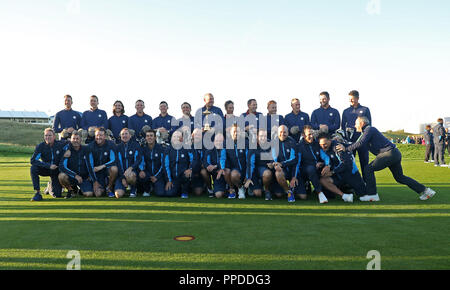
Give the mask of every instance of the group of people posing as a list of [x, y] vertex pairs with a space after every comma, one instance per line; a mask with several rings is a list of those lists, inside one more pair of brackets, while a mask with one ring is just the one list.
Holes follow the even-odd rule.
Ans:
[[[214, 96], [209, 93], [204, 95], [205, 105], [191, 115], [191, 105], [185, 101], [181, 106], [183, 116], [177, 119], [169, 115], [167, 102], [161, 102], [159, 107], [161, 114], [154, 119], [144, 113], [145, 105], [141, 99], [135, 102], [136, 114], [130, 117], [125, 116], [123, 103], [117, 100], [113, 106], [113, 116], [108, 119], [105, 111], [98, 109], [98, 97], [90, 96], [91, 109], [81, 114], [72, 109], [72, 96], [65, 95], [65, 109], [56, 114], [53, 127], [44, 130], [44, 142], [38, 145], [31, 159], [31, 175], [35, 192], [32, 201], [42, 200], [39, 176], [51, 176], [46, 192], [56, 197], [61, 197], [63, 188], [67, 189], [66, 199], [78, 194], [88, 197], [106, 195], [110, 197], [121, 198], [129, 193], [130, 197], [155, 195], [159, 196], [187, 198], [191, 195], [201, 195], [207, 192], [210, 197], [243, 199], [247, 196], [263, 197], [267, 200], [274, 198], [286, 198], [288, 202], [294, 202], [296, 198], [306, 199], [309, 193], [316, 195], [320, 203], [327, 203], [329, 198], [340, 197], [346, 202], [353, 202], [354, 194], [362, 201], [379, 201], [374, 172], [388, 167], [397, 182], [406, 185], [419, 194], [421, 200], [430, 199], [436, 192], [402, 173], [401, 152], [371, 124], [370, 110], [359, 103], [359, 93], [354, 90], [349, 93], [350, 106], [341, 114], [329, 105], [330, 97], [327, 92], [320, 92], [320, 107], [310, 115], [300, 110], [300, 99], [291, 99], [292, 112], [284, 116], [277, 114], [277, 104], [274, 100], [267, 103], [267, 115], [257, 111], [257, 102], [254, 98], [247, 101], [248, 111], [238, 116], [234, 115], [234, 103], [228, 100], [224, 106], [226, 113], [214, 105]], [[359, 155], [362, 176], [355, 162], [355, 153]], [[369, 151], [377, 157], [369, 164]]]

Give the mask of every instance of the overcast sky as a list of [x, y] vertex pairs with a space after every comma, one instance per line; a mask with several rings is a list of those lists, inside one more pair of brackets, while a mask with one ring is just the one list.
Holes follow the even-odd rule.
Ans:
[[146, 0], [52, 0], [0, 0], [0, 110], [40, 110], [52, 115], [63, 108], [63, 96], [70, 93], [74, 100], [74, 109], [81, 111], [89, 110], [89, 95], [96, 94], [100, 99], [100, 108], [111, 114], [113, 102], [118, 99], [124, 102], [127, 115], [134, 114], [134, 101], [140, 99], [145, 100], [147, 113], [154, 117], [159, 114], [158, 103], [165, 99], [169, 104], [169, 113], [178, 118], [181, 114], [180, 106], [183, 101], [190, 102], [194, 110], [203, 105], [202, 96], [209, 91], [215, 96], [216, 105], [222, 108], [227, 99], [234, 100], [236, 115], [246, 111], [246, 101], [250, 98], [257, 98], [259, 111], [266, 113], [266, 103], [273, 98], [278, 102], [278, 112], [284, 115], [290, 112], [290, 98], [300, 98], [302, 110], [310, 114], [319, 106], [319, 92], [327, 90], [331, 96], [330, 104], [341, 112], [349, 106], [348, 91], [355, 89], [360, 92], [360, 102], [371, 109], [374, 126], [384, 131], [402, 129], [418, 134], [420, 123], [433, 122], [439, 117], [450, 117], [450, 96], [448, 92], [450, 77], [450, 1], [378, 0], [315, 1], [285, 0]]

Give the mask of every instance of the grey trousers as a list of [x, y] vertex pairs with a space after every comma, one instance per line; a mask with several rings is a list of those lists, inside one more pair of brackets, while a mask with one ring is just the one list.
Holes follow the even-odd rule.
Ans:
[[427, 188], [415, 180], [411, 178], [404, 175], [403, 170], [401, 164], [401, 152], [396, 148], [395, 148], [386, 152], [378, 154], [374, 160], [366, 167], [363, 173], [365, 177], [367, 188], [367, 195], [373, 195], [377, 193], [375, 174], [375, 171], [379, 171], [388, 167], [390, 170], [393, 176], [398, 183], [406, 185], [417, 193], [421, 193]]
[[434, 161], [435, 166], [436, 165], [441, 164], [441, 165], [445, 164], [444, 156], [445, 152], [445, 144], [443, 143], [435, 143]]

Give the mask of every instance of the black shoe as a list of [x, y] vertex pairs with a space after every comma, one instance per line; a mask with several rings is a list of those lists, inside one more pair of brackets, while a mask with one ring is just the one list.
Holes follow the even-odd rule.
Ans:
[[69, 191], [65, 197], [65, 199], [68, 199], [73, 198], [74, 191], [73, 193], [73, 191]]

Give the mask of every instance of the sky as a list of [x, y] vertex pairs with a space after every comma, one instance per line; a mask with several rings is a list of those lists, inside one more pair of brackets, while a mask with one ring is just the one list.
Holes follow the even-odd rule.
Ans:
[[278, 101], [278, 113], [285, 115], [291, 111], [290, 100], [295, 97], [300, 99], [301, 109], [309, 114], [319, 106], [319, 92], [330, 92], [330, 105], [341, 112], [349, 106], [348, 91], [359, 90], [361, 104], [371, 109], [373, 125], [382, 131], [403, 129], [412, 133], [419, 133], [419, 124], [433, 122], [439, 117], [450, 117], [450, 95], [447, 89], [450, 79], [450, 1], [382, 0], [305, 1], [299, 0], [88, 0], [0, 0], [0, 110], [38, 110], [53, 115], [64, 107], [64, 95], [69, 94], [73, 97], [73, 108], [81, 112], [89, 109], [89, 97], [94, 94], [99, 97], [99, 107], [111, 114], [114, 100], [121, 100], [129, 117], [135, 113], [134, 104], [137, 99], [145, 100], [145, 112], [155, 118], [159, 114], [158, 105], [163, 99], [169, 103], [169, 114], [180, 118], [182, 102], [189, 101], [194, 111], [203, 105], [203, 95], [211, 92], [215, 97], [215, 105], [222, 108], [226, 100], [234, 100], [236, 114], [247, 111], [247, 99], [254, 98], [258, 101], [258, 111], [266, 113], [267, 102], [272, 99]]

